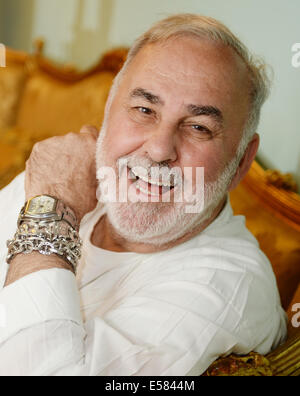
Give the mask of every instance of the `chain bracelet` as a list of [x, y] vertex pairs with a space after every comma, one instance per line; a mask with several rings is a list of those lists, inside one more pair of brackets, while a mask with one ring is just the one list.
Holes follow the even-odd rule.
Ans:
[[8, 265], [17, 254], [30, 254], [33, 252], [38, 252], [43, 255], [50, 255], [55, 254], [71, 264], [75, 271], [81, 256], [81, 252], [82, 242], [77, 231], [72, 228], [69, 224], [64, 221], [57, 221], [47, 222], [43, 221], [37, 222], [31, 220], [22, 222], [13, 239], [7, 242], [8, 252], [7, 261]]

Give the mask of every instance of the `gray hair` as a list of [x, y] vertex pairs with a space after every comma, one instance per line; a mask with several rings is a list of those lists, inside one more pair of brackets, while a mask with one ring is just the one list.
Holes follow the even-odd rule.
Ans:
[[260, 119], [261, 109], [268, 97], [270, 92], [271, 82], [268, 73], [268, 66], [260, 59], [252, 55], [244, 44], [222, 23], [212, 18], [193, 14], [179, 14], [170, 17], [159, 22], [135, 41], [128, 55], [127, 60], [116, 80], [112, 95], [113, 96], [122, 77], [126, 69], [134, 58], [140, 51], [144, 47], [149, 44], [164, 42], [173, 37], [184, 36], [191, 36], [202, 39], [205, 38], [232, 48], [240, 57], [245, 63], [248, 69], [251, 85], [250, 97], [251, 103], [251, 108], [249, 116], [244, 129], [244, 133], [239, 150], [240, 155], [246, 150], [247, 146], [257, 131]]

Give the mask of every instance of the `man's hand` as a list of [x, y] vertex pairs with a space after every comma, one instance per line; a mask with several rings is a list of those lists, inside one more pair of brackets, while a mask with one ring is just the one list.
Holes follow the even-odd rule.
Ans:
[[25, 190], [27, 200], [38, 195], [50, 195], [61, 200], [67, 205], [75, 211], [79, 222], [82, 220], [83, 216], [94, 209], [97, 203], [96, 194], [97, 183], [96, 176], [96, 167], [95, 156], [98, 133], [97, 129], [93, 127], [87, 126], [82, 128], [80, 134], [71, 133], [65, 136], [51, 138], [35, 145], [26, 166]]
[[[26, 199], [39, 195], [50, 195], [62, 200], [66, 204], [75, 211], [79, 223], [85, 214], [91, 211], [95, 208], [97, 203], [96, 192], [97, 183], [96, 178], [96, 164], [95, 160], [96, 144], [98, 133], [95, 127], [83, 127], [80, 134], [72, 133], [62, 137], [55, 137], [44, 141], [35, 145], [31, 155], [26, 165], [26, 176], [25, 181]], [[71, 265], [56, 255], [48, 256], [44, 256], [35, 252], [28, 255], [21, 254], [15, 257], [10, 264], [5, 284], [6, 287], [29, 274], [42, 270], [57, 268], [73, 271]]]

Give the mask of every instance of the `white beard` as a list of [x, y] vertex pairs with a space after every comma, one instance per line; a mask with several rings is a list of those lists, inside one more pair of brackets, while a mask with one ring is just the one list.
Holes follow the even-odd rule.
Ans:
[[[140, 243], [161, 246], [177, 240], [206, 222], [212, 217], [213, 213], [221, 203], [228, 193], [228, 188], [232, 180], [236, 173], [240, 160], [237, 156], [226, 168], [215, 182], [205, 183], [204, 190], [204, 209], [199, 213], [186, 213], [186, 202], [180, 203], [150, 203], [140, 202], [134, 203], [130, 202], [124, 203], [106, 203], [106, 212], [110, 223], [119, 236], [132, 243]], [[97, 169], [107, 166], [104, 143], [106, 132], [106, 122], [104, 122], [97, 145]], [[117, 163], [114, 168], [117, 174]], [[99, 186], [98, 193], [101, 189]]]

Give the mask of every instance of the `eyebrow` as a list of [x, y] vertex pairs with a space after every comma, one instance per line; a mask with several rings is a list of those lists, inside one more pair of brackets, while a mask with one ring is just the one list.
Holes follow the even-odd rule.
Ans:
[[[221, 110], [213, 106], [205, 105], [195, 105], [191, 104], [187, 106], [188, 112], [193, 116], [209, 116], [215, 119], [218, 123], [222, 124], [224, 120], [223, 114], [222, 114]], [[149, 103], [153, 104], [157, 104], [164, 105], [164, 102], [159, 96], [155, 95], [148, 91], [142, 88], [136, 88], [131, 92], [130, 97], [133, 98], [142, 98], [146, 99]]]
[[223, 115], [220, 109], [217, 108], [213, 106], [202, 106], [192, 105], [188, 105], [187, 107], [190, 114], [194, 116], [199, 116], [203, 115], [212, 117], [213, 118], [219, 123], [223, 123], [224, 119]]
[[152, 104], [158, 104], [163, 105], [164, 103], [160, 97], [155, 95], [150, 92], [149, 92], [142, 88], [135, 88], [131, 93], [130, 97], [133, 98], [143, 98], [145, 99]]

